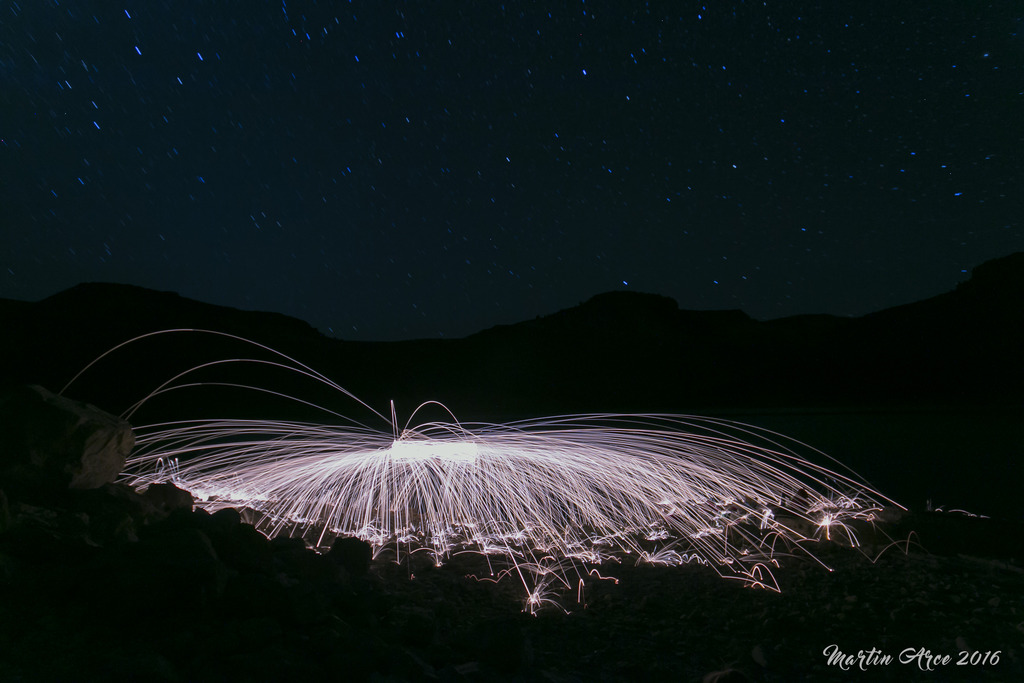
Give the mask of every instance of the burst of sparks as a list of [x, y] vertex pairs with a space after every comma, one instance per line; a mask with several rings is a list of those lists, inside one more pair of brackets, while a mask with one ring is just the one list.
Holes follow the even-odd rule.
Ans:
[[[256, 511], [256, 525], [270, 537], [281, 533], [304, 537], [312, 547], [323, 547], [339, 535], [366, 539], [380, 552], [388, 548], [398, 557], [424, 551], [439, 565], [458, 552], [503, 558], [507, 565], [496, 576], [517, 576], [525, 586], [527, 611], [551, 604], [553, 586], [570, 590], [578, 578], [580, 594], [590, 567], [612, 560], [677, 565], [696, 561], [749, 584], [779, 590], [772, 574], [781, 545], [787, 554], [837, 527], [853, 545], [857, 541], [848, 523], [871, 519], [887, 500], [858, 479], [815, 464], [779, 443], [783, 437], [733, 422], [684, 416], [602, 414], [565, 416], [504, 424], [432, 422], [399, 431], [393, 410], [387, 429], [303, 422], [232, 420], [198, 420], [136, 427], [137, 443], [122, 479], [139, 489], [166, 480], [193, 493], [202, 508], [240, 507]], [[280, 359], [273, 362], [351, 394], [304, 365], [262, 346]], [[160, 386], [149, 398], [186, 383], [187, 371]]]

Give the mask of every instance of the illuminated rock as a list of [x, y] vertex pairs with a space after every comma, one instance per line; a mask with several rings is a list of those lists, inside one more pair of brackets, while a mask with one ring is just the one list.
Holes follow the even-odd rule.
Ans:
[[46, 489], [94, 489], [113, 481], [124, 466], [126, 458], [134, 444], [134, 433], [128, 423], [95, 407], [54, 394], [40, 386], [14, 387], [0, 395], [0, 431], [5, 445], [0, 450], [0, 481], [11, 493], [23, 488]]

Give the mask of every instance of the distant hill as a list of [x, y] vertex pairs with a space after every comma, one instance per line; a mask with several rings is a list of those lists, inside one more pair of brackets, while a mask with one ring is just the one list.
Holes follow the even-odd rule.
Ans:
[[[408, 410], [427, 399], [441, 399], [462, 416], [483, 418], [585, 411], [673, 411], [735, 408], [765, 410], [783, 406], [1018, 404], [1024, 388], [1024, 252], [982, 264], [953, 292], [856, 318], [815, 315], [756, 322], [741, 311], [686, 311], [664, 296], [624, 292], [603, 293], [575, 307], [516, 324], [494, 327], [462, 339], [395, 342], [348, 342], [325, 337], [304, 322], [279, 314], [243, 311], [185, 299], [175, 294], [116, 284], [82, 284], [35, 303], [0, 300], [0, 325], [5, 331], [0, 362], [3, 383], [39, 382], [56, 390], [97, 355], [134, 336], [166, 328], [201, 328], [228, 332], [271, 346], [322, 372], [380, 409], [392, 397]], [[72, 393], [114, 408], [137, 399], [173, 374], [199, 363], [239, 356], [270, 357], [255, 347], [207, 335], [172, 335], [146, 340], [111, 356], [83, 377]], [[217, 366], [236, 381], [280, 383], [263, 388], [305, 391], [290, 377], [251, 378], [253, 367]]]
[[[0, 300], [0, 384], [38, 383], [57, 391], [97, 356], [132, 337], [168, 328], [205, 328], [247, 338], [285, 353], [338, 383], [386, 418], [393, 398], [401, 424], [422, 401], [440, 400], [462, 421], [495, 421], [579, 412], [635, 412], [698, 413], [736, 418], [800, 439], [840, 459], [888, 494], [921, 508], [928, 499], [982, 513], [1019, 518], [1019, 461], [1024, 435], [1024, 253], [985, 263], [952, 292], [853, 319], [817, 314], [757, 322], [740, 311], [686, 311], [664, 296], [623, 292], [601, 294], [579, 305], [517, 324], [494, 327], [462, 339], [351, 343], [326, 337], [304, 322], [278, 314], [243, 311], [185, 299], [175, 294], [113, 284], [83, 284], [35, 303]], [[172, 419], [219, 418], [323, 420], [335, 418], [269, 392], [291, 395], [386, 430], [387, 423], [346, 395], [271, 364], [283, 359], [262, 348], [220, 335], [175, 333], [148, 337], [109, 354], [77, 379], [67, 394], [119, 414], [177, 375], [176, 384], [204, 384], [160, 394], [130, 420], [137, 425]], [[439, 408], [429, 408], [415, 420], [449, 419]], [[255, 386], [261, 392], [211, 384]], [[224, 361], [254, 358], [259, 364]]]

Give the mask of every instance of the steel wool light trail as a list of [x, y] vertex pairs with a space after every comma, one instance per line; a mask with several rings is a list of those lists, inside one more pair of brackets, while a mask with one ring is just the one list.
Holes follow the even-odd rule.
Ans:
[[[715, 419], [682, 416], [602, 414], [564, 416], [503, 424], [432, 422], [398, 429], [393, 410], [391, 420], [373, 410], [388, 428], [377, 430], [355, 422], [338, 425], [304, 422], [205, 419], [136, 427], [137, 442], [122, 479], [137, 489], [168, 480], [192, 493], [201, 508], [241, 507], [254, 511], [256, 527], [268, 535], [302, 536], [311, 547], [323, 547], [339, 535], [369, 540], [379, 554], [386, 550], [400, 560], [412, 553], [426, 553], [439, 566], [457, 553], [472, 552], [500, 562], [493, 577], [516, 576], [526, 589], [526, 609], [533, 611], [552, 600], [552, 590], [579, 590], [595, 567], [607, 562], [700, 563], [752, 585], [779, 590], [771, 570], [783, 556], [801, 552], [812, 558], [807, 545], [824, 538], [857, 544], [854, 521], [871, 522], [888, 500], [854, 476], [816, 465], [796, 451], [814, 450], [758, 428]], [[350, 394], [306, 366], [262, 346], [277, 358], [273, 362]], [[190, 382], [190, 370], [169, 380], [138, 404]]]

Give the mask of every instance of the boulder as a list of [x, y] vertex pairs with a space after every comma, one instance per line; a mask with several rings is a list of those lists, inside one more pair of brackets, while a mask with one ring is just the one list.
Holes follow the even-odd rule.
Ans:
[[149, 485], [142, 496], [160, 512], [168, 513], [180, 509], [192, 511], [194, 502], [193, 497], [190, 492], [179, 488], [172, 483], [154, 483]]
[[134, 445], [134, 436], [131, 426], [125, 421], [90, 405], [59, 396], [39, 386], [21, 386], [6, 390], [0, 397], [0, 433], [5, 444], [0, 450], [0, 483], [10, 493], [35, 489], [94, 489], [113, 481], [122, 470], [128, 454]]
[[[238, 571], [255, 572], [270, 572], [272, 554], [267, 538], [249, 524], [237, 524], [228, 532], [218, 531], [215, 526], [210, 533], [215, 542], [218, 555], [228, 566]], [[219, 523], [224, 519], [218, 513], [212, 516], [212, 521]]]
[[351, 537], [339, 537], [333, 543], [327, 557], [344, 568], [350, 576], [357, 577], [365, 576], [369, 569], [373, 554], [371, 545], [365, 541]]
[[144, 595], [153, 610], [178, 610], [186, 606], [205, 605], [223, 594], [224, 588], [232, 573], [220, 560], [209, 537], [198, 529], [189, 527], [172, 516], [168, 521], [148, 526], [140, 536], [140, 542], [129, 547], [121, 568], [125, 593], [129, 595]]
[[233, 532], [242, 522], [241, 515], [237, 509], [228, 507], [218, 510], [211, 515], [208, 527], [211, 532], [219, 534], [227, 534]]

